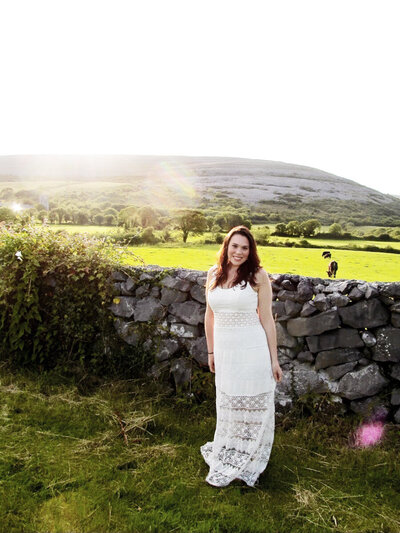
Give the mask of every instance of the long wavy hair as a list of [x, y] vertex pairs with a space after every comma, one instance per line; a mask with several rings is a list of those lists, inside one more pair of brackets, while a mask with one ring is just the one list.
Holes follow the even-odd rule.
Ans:
[[261, 266], [259, 257], [257, 252], [257, 248], [255, 240], [251, 232], [246, 226], [240, 225], [231, 229], [225, 237], [220, 249], [217, 254], [217, 266], [215, 278], [211, 282], [208, 289], [212, 290], [218, 286], [222, 285], [228, 280], [228, 249], [231, 238], [235, 235], [238, 234], [245, 236], [248, 240], [249, 244], [249, 255], [246, 261], [238, 267], [236, 276], [233, 282], [232, 286], [243, 283], [242, 289], [247, 286], [248, 281], [253, 288], [256, 284], [255, 277], [256, 273]]

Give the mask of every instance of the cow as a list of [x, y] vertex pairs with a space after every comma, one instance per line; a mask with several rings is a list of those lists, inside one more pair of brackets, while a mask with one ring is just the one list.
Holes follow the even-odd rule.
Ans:
[[336, 273], [338, 269], [338, 265], [337, 261], [334, 260], [329, 263], [327, 273], [329, 277], [332, 277], [336, 278]]

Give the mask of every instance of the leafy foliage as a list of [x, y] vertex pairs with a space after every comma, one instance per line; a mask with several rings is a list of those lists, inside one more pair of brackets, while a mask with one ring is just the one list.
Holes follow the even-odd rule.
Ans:
[[109, 280], [121, 257], [122, 249], [113, 246], [105, 240], [97, 240], [86, 235], [71, 235], [64, 233], [56, 233], [45, 227], [31, 226], [8, 228], [4, 224], [0, 228], [0, 356], [22, 364], [38, 363], [45, 368], [76, 361], [93, 363], [98, 357], [103, 357], [106, 350], [107, 336], [114, 320], [108, 309], [112, 296], [112, 285]]

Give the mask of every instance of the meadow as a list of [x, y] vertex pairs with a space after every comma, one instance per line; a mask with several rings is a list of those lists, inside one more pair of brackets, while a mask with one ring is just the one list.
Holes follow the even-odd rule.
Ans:
[[369, 448], [355, 448], [353, 436], [360, 423], [356, 415], [343, 418], [323, 394], [317, 403], [309, 399], [299, 403], [291, 414], [277, 418], [274, 442], [269, 463], [254, 489], [237, 480], [225, 488], [212, 487], [205, 482], [208, 469], [200, 453], [199, 447], [212, 438], [215, 427], [215, 400], [211, 398], [198, 402], [189, 397], [167, 396], [157, 384], [137, 378], [104, 381], [85, 390], [83, 383], [54, 372], [36, 374], [23, 369], [12, 370], [3, 362], [0, 368], [1, 431], [0, 436], [0, 531], [9, 533], [26, 532], [105, 532], [278, 533], [316, 533], [327, 532], [350, 533], [398, 533], [400, 529], [400, 499], [399, 426], [387, 424], [381, 441]]
[[[400, 254], [380, 252], [370, 252], [362, 250], [344, 250], [335, 247], [352, 246], [356, 245], [361, 248], [369, 244], [383, 248], [389, 246], [400, 250], [400, 242], [392, 242], [329, 240], [324, 241], [310, 238], [307, 241], [321, 248], [299, 248], [264, 246], [259, 246], [259, 253], [262, 264], [269, 273], [288, 273], [306, 276], [328, 278], [326, 273], [328, 262], [322, 258], [322, 250], [329, 249], [332, 253], [332, 259], [337, 260], [339, 267], [337, 278], [387, 282], [400, 280]], [[202, 270], [207, 270], [216, 262], [216, 254], [220, 246], [216, 244], [203, 244], [205, 240], [213, 238], [210, 233], [195, 236], [190, 235], [187, 243], [173, 242], [154, 245], [137, 245], [128, 249], [141, 257], [146, 264], [154, 264], [166, 267], [178, 267]], [[117, 234], [122, 232], [121, 228], [100, 226], [50, 225], [53, 230], [65, 230], [72, 233], [87, 233], [95, 235]], [[174, 240], [180, 238], [180, 232], [171, 230], [171, 236]], [[289, 240], [285, 237], [274, 237], [270, 240], [283, 242]], [[125, 264], [131, 264], [132, 258], [127, 255]], [[289, 238], [290, 241], [299, 242], [300, 238]]]

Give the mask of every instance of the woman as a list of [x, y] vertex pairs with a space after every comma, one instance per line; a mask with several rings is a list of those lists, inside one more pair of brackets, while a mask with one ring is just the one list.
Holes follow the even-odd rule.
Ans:
[[210, 268], [207, 274], [205, 327], [208, 350], [208, 363], [211, 371], [215, 373], [217, 422], [213, 442], [208, 442], [199, 448], [210, 469], [205, 481], [214, 486], [225, 486], [235, 479], [241, 479], [252, 487], [267, 466], [274, 438], [275, 420], [274, 394], [276, 385], [282, 378], [282, 371], [278, 362], [275, 324], [272, 315], [272, 289], [267, 273], [260, 265], [254, 238], [246, 226], [236, 226], [226, 236], [217, 257], [217, 264]]

